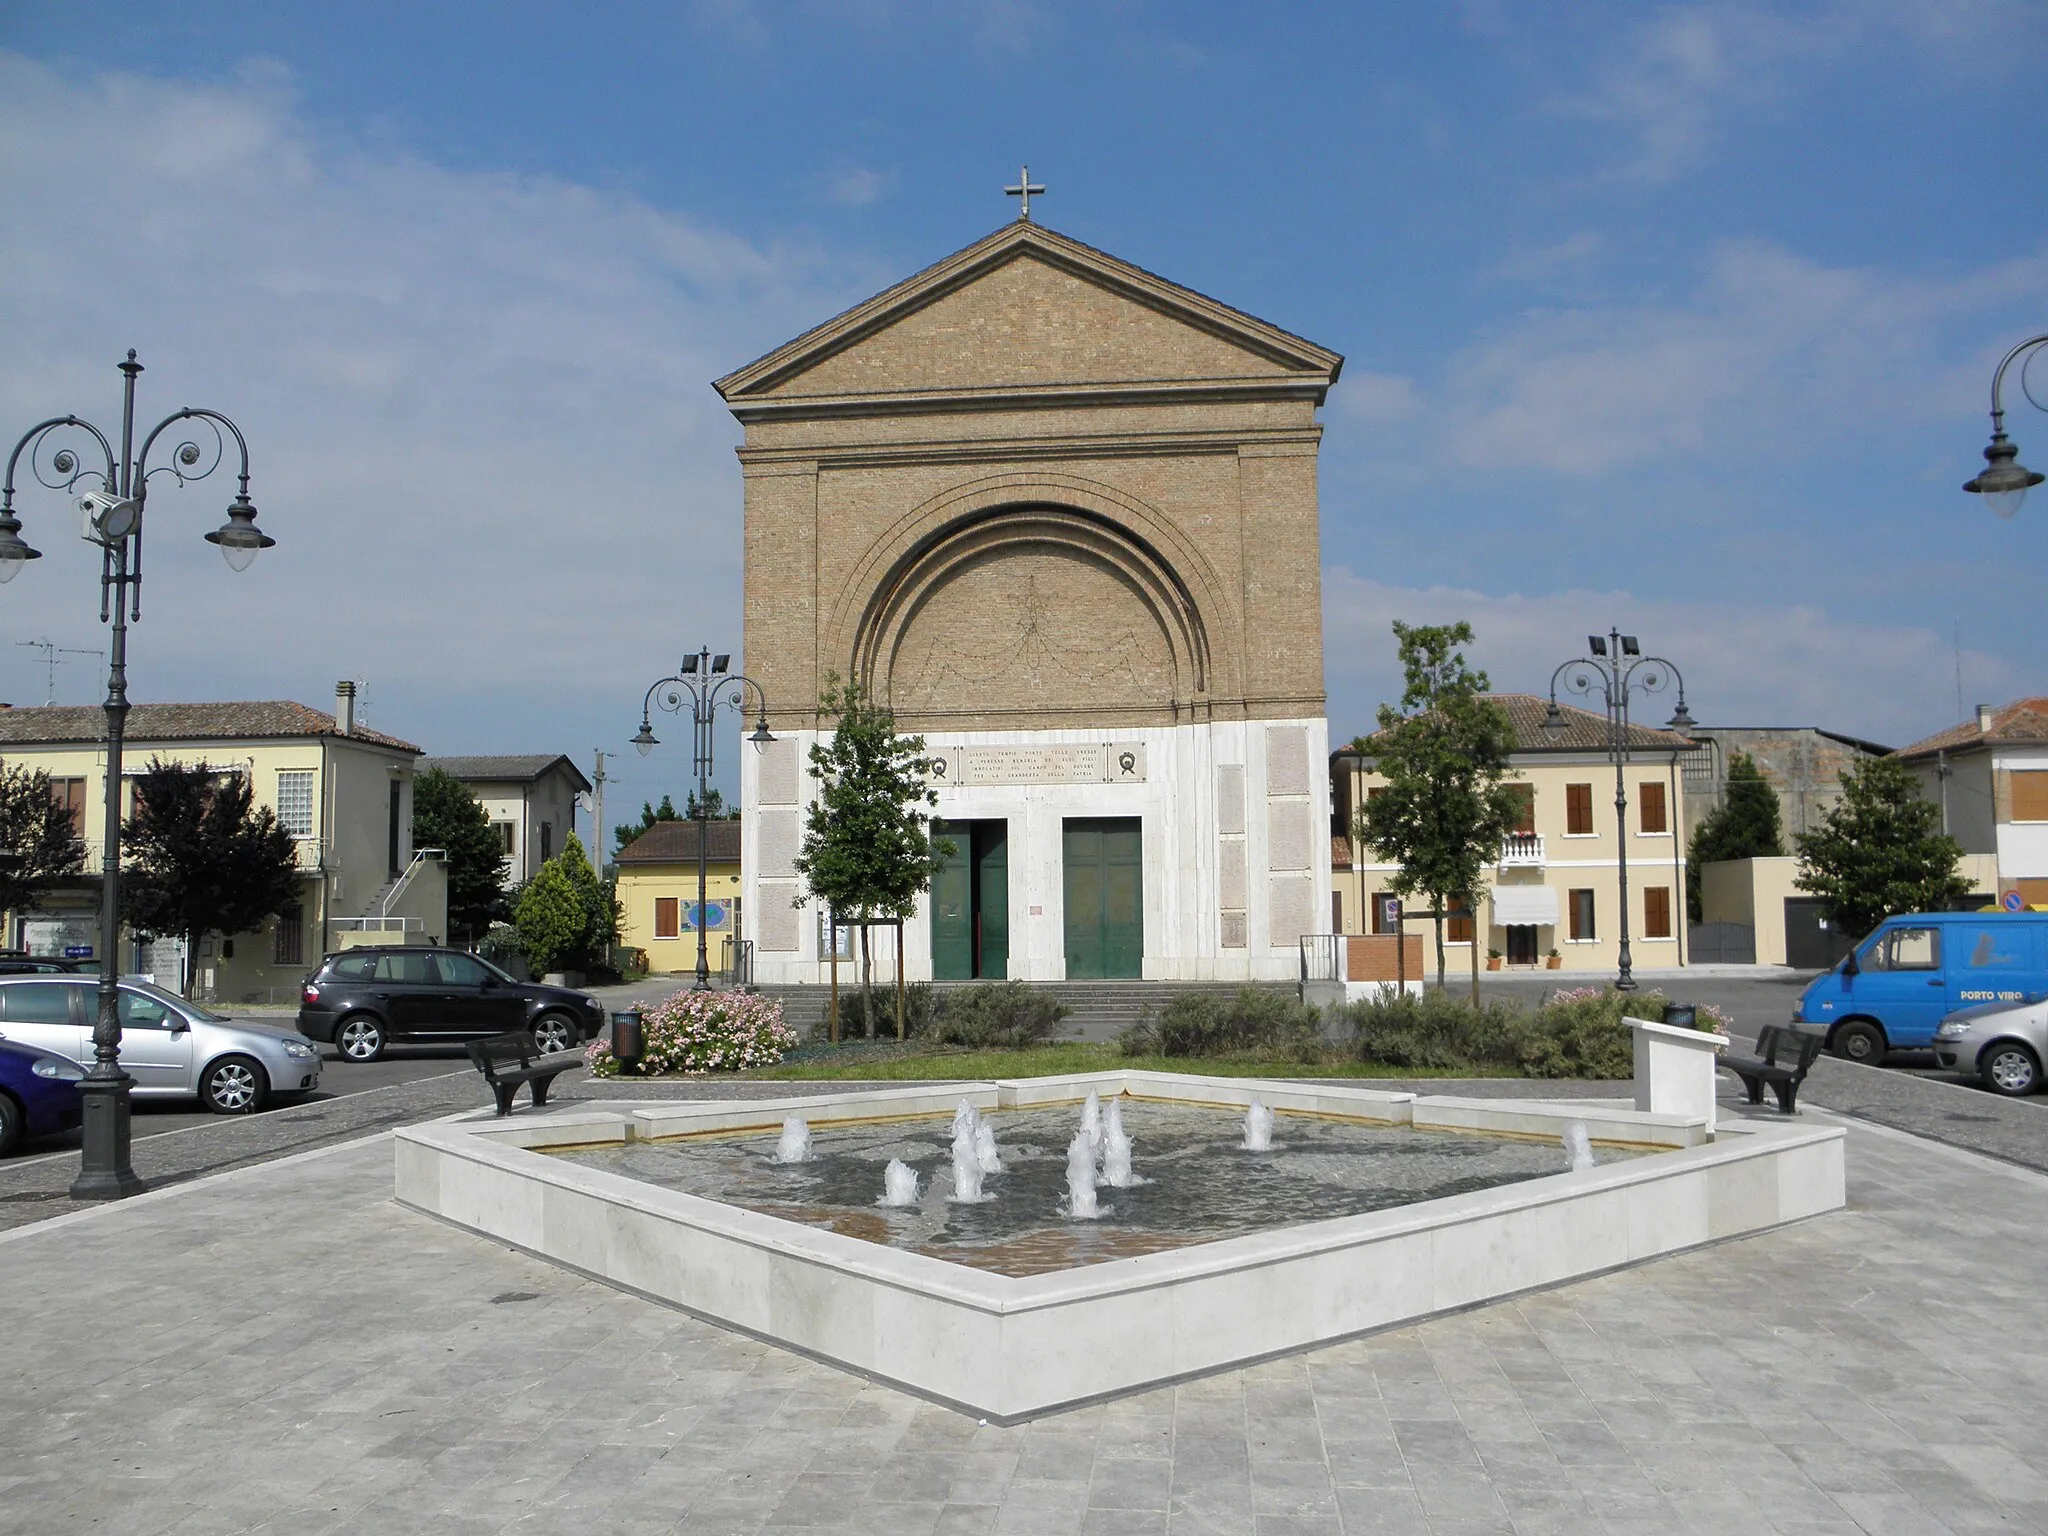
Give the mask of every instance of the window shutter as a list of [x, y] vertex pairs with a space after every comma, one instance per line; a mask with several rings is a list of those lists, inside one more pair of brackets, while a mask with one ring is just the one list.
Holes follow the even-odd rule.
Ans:
[[2048, 771], [2016, 771], [2010, 774], [2011, 794], [2011, 820], [2015, 822], [2048, 822]]
[[1577, 835], [1587, 835], [1593, 833], [1592, 787], [1588, 782], [1566, 785], [1567, 809], [1567, 833]]
[[1640, 784], [1638, 797], [1640, 830], [1644, 833], [1666, 833], [1668, 829], [1665, 783], [1645, 780]]
[[1527, 784], [1515, 784], [1508, 786], [1517, 803], [1516, 816], [1510, 828], [1511, 833], [1532, 834], [1536, 831], [1534, 819], [1534, 786]]
[[679, 936], [679, 898], [656, 898], [655, 906], [654, 937], [659, 938], [675, 938]]
[[1669, 887], [1647, 887], [1644, 891], [1644, 931], [1647, 938], [1670, 938], [1672, 933], [1671, 924], [1670, 891]]

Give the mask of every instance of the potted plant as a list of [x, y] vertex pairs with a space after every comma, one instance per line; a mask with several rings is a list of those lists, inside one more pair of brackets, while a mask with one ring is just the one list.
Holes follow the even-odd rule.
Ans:
[[1503, 956], [1501, 951], [1489, 948], [1488, 953], [1487, 970], [1492, 971], [1498, 971], [1502, 968]]
[[1554, 970], [1561, 968], [1561, 953], [1554, 947], [1547, 952], [1546, 959], [1546, 968]]

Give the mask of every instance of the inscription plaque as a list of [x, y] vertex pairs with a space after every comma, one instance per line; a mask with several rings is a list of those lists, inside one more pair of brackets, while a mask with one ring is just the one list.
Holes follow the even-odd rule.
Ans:
[[928, 763], [929, 781], [935, 785], [1006, 785], [1110, 783], [1141, 783], [1147, 778], [1146, 748], [1143, 743], [1108, 743], [1104, 744], [1070, 744], [957, 746], [941, 749]]

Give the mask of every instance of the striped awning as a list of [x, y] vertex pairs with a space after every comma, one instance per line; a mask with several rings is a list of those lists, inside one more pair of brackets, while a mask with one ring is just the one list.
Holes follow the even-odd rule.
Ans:
[[1491, 891], [1494, 924], [1498, 926], [1556, 926], [1559, 921], [1559, 907], [1556, 891], [1547, 885], [1498, 885]]

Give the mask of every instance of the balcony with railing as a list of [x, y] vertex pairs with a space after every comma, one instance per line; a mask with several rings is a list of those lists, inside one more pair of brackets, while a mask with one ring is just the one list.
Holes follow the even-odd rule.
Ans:
[[1500, 868], [1541, 867], [1546, 863], [1543, 835], [1531, 832], [1511, 832], [1504, 838], [1498, 863]]

